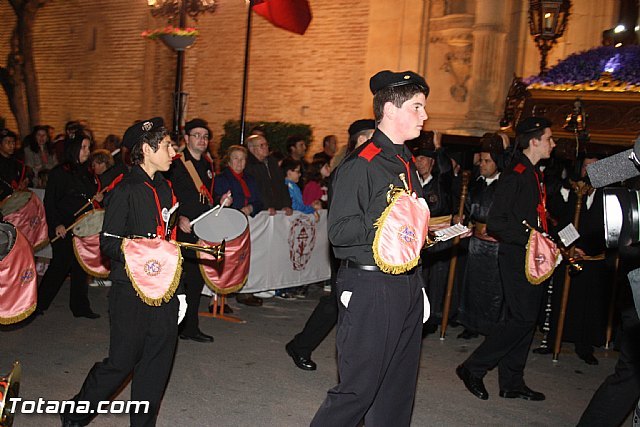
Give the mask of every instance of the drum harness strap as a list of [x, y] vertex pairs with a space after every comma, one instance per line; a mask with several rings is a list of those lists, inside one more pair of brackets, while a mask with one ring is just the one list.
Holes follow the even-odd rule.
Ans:
[[[205, 186], [197, 172], [192, 162], [185, 160], [185, 156], [183, 154], [180, 158], [191, 178], [200, 196], [200, 202], [204, 204], [208, 201], [211, 206], [213, 203], [213, 199], [211, 191]], [[206, 159], [210, 164], [213, 170], [212, 162], [208, 158]], [[213, 181], [212, 184], [213, 187]]]

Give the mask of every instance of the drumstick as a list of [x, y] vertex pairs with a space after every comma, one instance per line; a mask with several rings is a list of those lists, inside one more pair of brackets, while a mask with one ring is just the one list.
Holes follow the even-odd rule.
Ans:
[[221, 204], [216, 206], [209, 210], [205, 212], [190, 222], [191, 227], [192, 226], [202, 219], [209, 215], [217, 210], [221, 210], [226, 204], [227, 200], [228, 202], [228, 197], [223, 200]]
[[[65, 228], [65, 234], [81, 221], [82, 217], [81, 217], [69, 226]], [[49, 243], [52, 243], [62, 237], [60, 236], [55, 236], [54, 238], [49, 241]]]
[[222, 208], [226, 206], [226, 202], [228, 201], [229, 197], [228, 195], [225, 199], [223, 199], [220, 205], [220, 207], [217, 213], [216, 212], [216, 216], [218, 216], [222, 209]]

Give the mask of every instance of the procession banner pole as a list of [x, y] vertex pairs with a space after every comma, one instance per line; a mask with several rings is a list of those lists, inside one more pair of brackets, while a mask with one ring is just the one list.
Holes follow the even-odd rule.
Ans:
[[[447, 287], [444, 303], [443, 310], [440, 339], [444, 339], [448, 323], [448, 318], [450, 310], [453, 289], [457, 262], [458, 248], [460, 240], [459, 236], [454, 238], [450, 263], [449, 267]], [[463, 218], [465, 201], [468, 193], [468, 187], [470, 179], [470, 171], [464, 171], [462, 175], [462, 186], [460, 202], [458, 212], [459, 221]]]

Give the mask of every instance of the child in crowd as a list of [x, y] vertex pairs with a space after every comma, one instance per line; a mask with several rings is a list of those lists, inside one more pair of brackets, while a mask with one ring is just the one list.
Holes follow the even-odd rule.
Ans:
[[312, 205], [314, 201], [319, 200], [321, 203], [322, 208], [326, 208], [328, 200], [327, 187], [327, 179], [331, 172], [330, 165], [325, 159], [314, 160], [309, 167], [305, 179], [305, 185], [302, 195], [303, 203], [306, 205]]
[[287, 158], [283, 160], [281, 167], [285, 176], [285, 184], [287, 185], [292, 202], [292, 207], [294, 211], [298, 211], [306, 214], [310, 214], [322, 208], [321, 202], [318, 199], [314, 200], [309, 204], [304, 204], [300, 187], [296, 184], [299, 182], [301, 175], [301, 162], [290, 158]]

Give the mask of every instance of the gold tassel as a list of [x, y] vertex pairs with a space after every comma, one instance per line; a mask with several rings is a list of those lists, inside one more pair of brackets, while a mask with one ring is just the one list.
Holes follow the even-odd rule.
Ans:
[[0, 317], [0, 324], [3, 325], [8, 325], [12, 324], [17, 323], [29, 317], [35, 311], [37, 304], [34, 304], [31, 306], [25, 311], [15, 316], [9, 317], [8, 318]]

